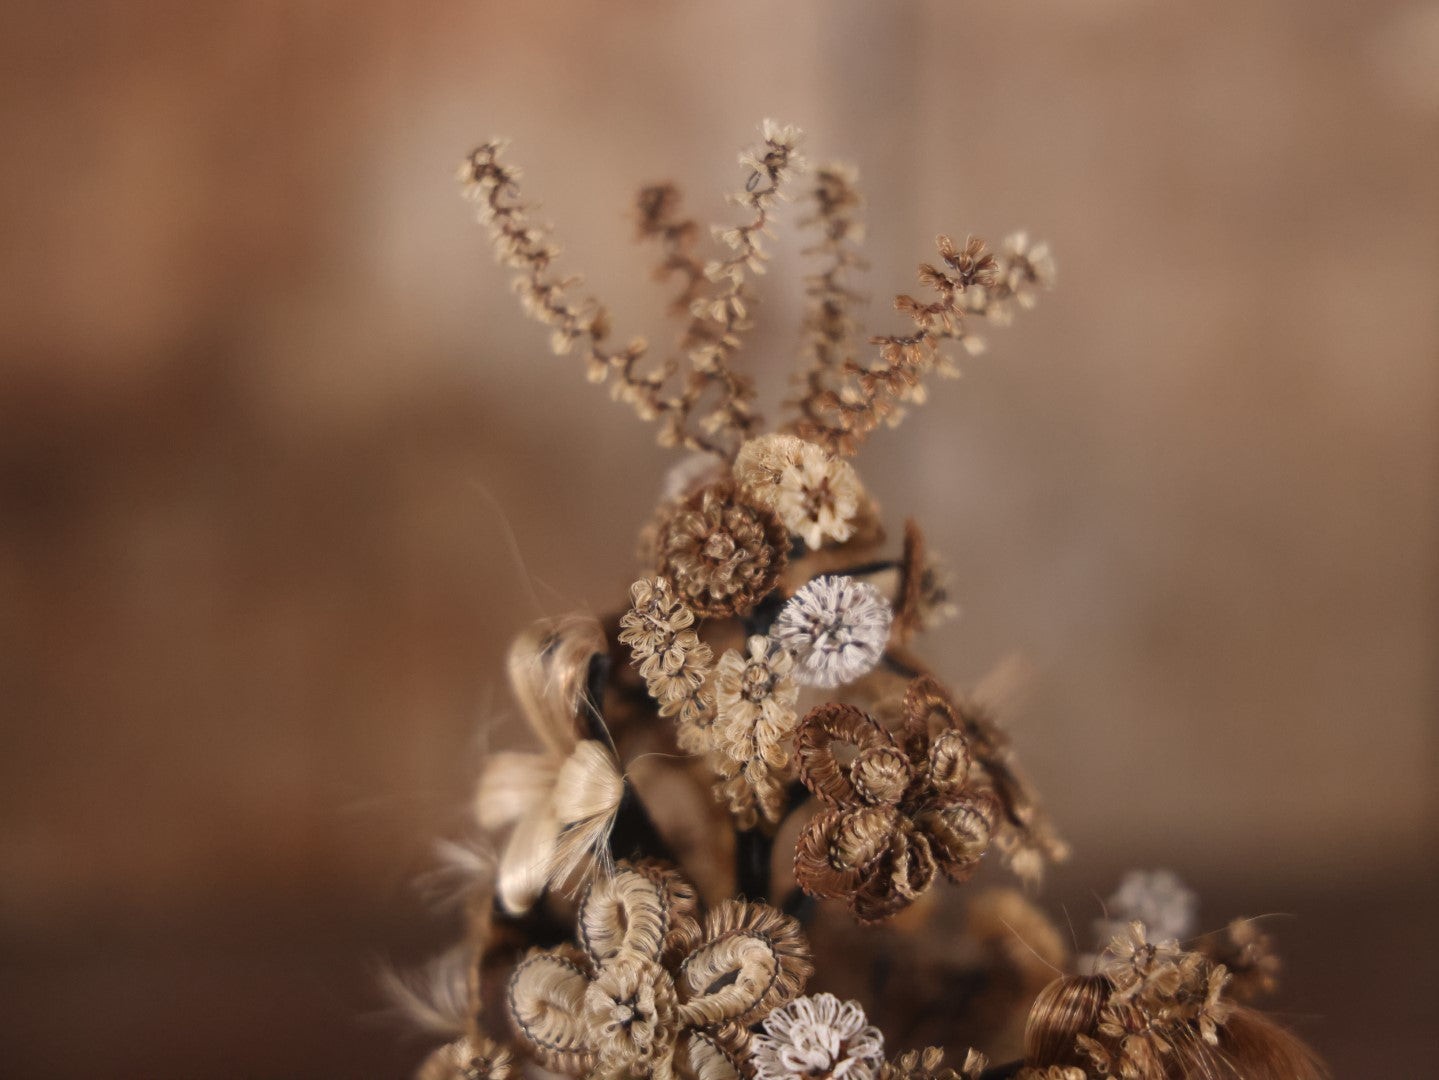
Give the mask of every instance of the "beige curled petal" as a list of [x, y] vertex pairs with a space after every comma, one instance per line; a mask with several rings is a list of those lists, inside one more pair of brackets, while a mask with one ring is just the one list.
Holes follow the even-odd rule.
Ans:
[[532, 952], [519, 964], [510, 978], [507, 990], [507, 1007], [514, 1030], [548, 1068], [572, 1074], [587, 1072], [593, 1065], [594, 1055], [584, 1015], [586, 993], [590, 980], [574, 958], [561, 951]]
[[812, 970], [809, 948], [797, 922], [768, 905], [725, 900], [705, 916], [700, 941], [682, 963], [676, 979], [681, 999], [680, 1018], [689, 1027], [712, 1028], [729, 1021], [746, 1026], [764, 1018], [772, 1009], [793, 999], [802, 989]]
[[651, 879], [627, 864], [621, 864], [612, 877], [595, 881], [586, 892], [580, 907], [578, 925], [581, 942], [598, 965], [627, 949], [653, 960], [659, 958], [666, 935], [670, 928], [669, 908], [664, 884]]
[[851, 747], [859, 754], [882, 749], [898, 750], [894, 740], [879, 724], [858, 708], [845, 704], [831, 703], [813, 708], [804, 718], [796, 732], [796, 752], [801, 780], [819, 799], [832, 806], [859, 806], [868, 801], [834, 753], [834, 744]]
[[914, 900], [927, 889], [934, 880], [937, 868], [930, 842], [924, 834], [906, 824], [897, 834], [891, 849], [891, 886], [896, 894], [908, 900]]
[[732, 1025], [726, 1025], [714, 1032], [688, 1031], [682, 1035], [674, 1058], [675, 1072], [684, 1080], [739, 1080], [744, 1074], [744, 1065], [748, 1043], [748, 1030]]
[[634, 870], [654, 882], [662, 889], [668, 917], [668, 930], [662, 943], [660, 963], [668, 969], [676, 968], [688, 950], [698, 928], [699, 899], [695, 887], [670, 865], [658, 860], [647, 859], [631, 864]]

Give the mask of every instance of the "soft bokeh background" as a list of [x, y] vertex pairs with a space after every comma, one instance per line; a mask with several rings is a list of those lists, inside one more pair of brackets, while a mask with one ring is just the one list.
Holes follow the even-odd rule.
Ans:
[[[423, 1048], [380, 1015], [372, 975], [379, 961], [413, 962], [456, 932], [411, 890], [434, 837], [460, 830], [485, 726], [507, 708], [500, 667], [507, 638], [538, 614], [615, 607], [633, 575], [633, 541], [669, 461], [644, 427], [544, 349], [544, 333], [521, 319], [453, 181], [456, 163], [478, 139], [505, 132], [568, 250], [625, 331], [667, 332], [626, 212], [638, 182], [673, 176], [706, 218], [743, 178], [733, 154], [769, 115], [809, 130], [808, 155], [855, 161], [869, 198], [874, 325], [941, 229], [994, 236], [1024, 224], [1054, 243], [1061, 288], [859, 462], [894, 523], [913, 512], [954, 565], [965, 618], [925, 646], [941, 672], [966, 683], [1017, 651], [1033, 669], [1012, 726], [1023, 757], [1078, 852], [1043, 897], [1083, 929], [1124, 866], [1169, 864], [1203, 889], [1205, 924], [1268, 911], [1290, 963], [1282, 1011], [1349, 1076], [1418, 1076], [1433, 1065], [1435, 995], [1432, 789], [1439, 597], [1439, 325], [1439, 4], [1431, 0], [1227, 0], [1188, 6], [1127, 0], [1052, 0], [1049, 4], [177, 2], [7, 4], [0, 35], [0, 1031], [5, 1077], [401, 1077]], [[798, 240], [782, 231], [747, 359], [774, 400], [784, 387], [800, 308]]]

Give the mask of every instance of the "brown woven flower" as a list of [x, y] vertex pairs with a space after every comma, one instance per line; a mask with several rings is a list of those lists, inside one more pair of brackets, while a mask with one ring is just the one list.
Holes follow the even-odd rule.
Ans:
[[642, 1080], [740, 1080], [753, 1024], [800, 994], [812, 969], [807, 944], [796, 921], [765, 905], [726, 900], [701, 918], [694, 889], [673, 870], [654, 864], [620, 864], [614, 876], [594, 883], [581, 902], [578, 923], [582, 950], [569, 946], [531, 951], [513, 972], [507, 990], [508, 1013], [519, 1036], [541, 1065], [556, 1071], [611, 1080], [624, 1077]]
[[680, 597], [701, 616], [746, 615], [774, 587], [787, 562], [788, 544], [787, 532], [772, 513], [741, 500], [732, 480], [726, 478], [708, 485], [675, 506], [660, 526], [656, 543], [660, 573], [673, 582]]
[[[964, 736], [951, 725], [931, 734], [923, 698], [907, 694], [905, 723], [898, 739], [863, 711], [845, 704], [827, 704], [810, 711], [799, 727], [796, 742], [801, 780], [829, 808], [813, 819], [796, 844], [795, 877], [805, 892], [818, 897], [846, 899], [852, 913], [864, 923], [894, 916], [928, 888], [937, 871], [956, 883], [968, 878], [987, 849], [999, 809], [986, 783], [971, 779], [971, 756]], [[846, 748], [847, 765], [835, 752], [836, 745]]]

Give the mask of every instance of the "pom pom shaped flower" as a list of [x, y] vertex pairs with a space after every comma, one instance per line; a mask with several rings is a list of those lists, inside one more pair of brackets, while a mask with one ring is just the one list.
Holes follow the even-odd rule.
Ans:
[[[800, 779], [828, 808], [813, 819], [797, 841], [795, 860], [796, 881], [807, 894], [822, 898], [843, 898], [859, 921], [875, 922], [896, 914], [929, 888], [937, 871], [958, 884], [969, 877], [988, 848], [1000, 808], [986, 781], [971, 778], [972, 753], [966, 736], [953, 724], [931, 732], [930, 679], [919, 679], [905, 696], [905, 724], [897, 737], [859, 709], [845, 704], [826, 704], [808, 712], [796, 734]], [[845, 748], [843, 765], [835, 747]]]
[[507, 1011], [520, 1038], [544, 1067], [610, 1080], [625, 1077], [670, 1080], [679, 1075], [696, 1080], [739, 1080], [749, 1050], [750, 1026], [797, 997], [811, 971], [808, 946], [796, 921], [765, 905], [726, 900], [701, 917], [693, 887], [672, 870], [653, 863], [621, 864], [612, 878], [593, 883], [580, 904], [578, 930], [583, 949], [567, 946], [530, 952], [515, 969], [507, 988]]
[[853, 1001], [842, 1002], [832, 994], [824, 993], [798, 999], [771, 1013], [763, 1026], [763, 1033], [754, 1038], [751, 1059], [756, 1080], [872, 1080], [883, 1061], [883, 1036], [877, 1028], [868, 1024], [866, 1015], [858, 1003]]
[[806, 584], [787, 602], [776, 619], [771, 632], [775, 640], [795, 654], [797, 662], [796, 679], [805, 686], [834, 687], [850, 682], [874, 668], [884, 653], [892, 620], [892, 609], [882, 594], [872, 585], [841, 575], [824, 575]]
[[784, 433], [772, 433], [750, 439], [740, 447], [733, 465], [733, 473], [736, 481], [749, 498], [757, 505], [772, 509], [778, 498], [780, 480], [786, 470], [799, 461], [808, 443], [796, 436]]
[[786, 564], [789, 542], [784, 528], [771, 512], [741, 499], [732, 480], [722, 479], [699, 489], [672, 510], [659, 527], [656, 543], [660, 573], [674, 584], [677, 593], [697, 614], [708, 617], [748, 614], [774, 587]]

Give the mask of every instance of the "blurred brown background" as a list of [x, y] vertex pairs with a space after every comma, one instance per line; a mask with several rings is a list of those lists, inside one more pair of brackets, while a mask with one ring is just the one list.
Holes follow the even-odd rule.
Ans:
[[[1013, 726], [1023, 757], [1078, 852], [1043, 897], [1083, 930], [1123, 867], [1167, 863], [1204, 890], [1204, 923], [1268, 911], [1290, 964], [1282, 1011], [1349, 1076], [1418, 1076], [1433, 1066], [1435, 994], [1432, 789], [1439, 595], [1436, 288], [1439, 284], [1439, 2], [1229, 1], [1186, 6], [1129, 0], [1055, 0], [1046, 4], [157, 2], [10, 3], [0, 21], [0, 709], [0, 1073], [7, 1077], [397, 1077], [424, 1049], [378, 1013], [375, 964], [415, 961], [456, 932], [413, 894], [434, 837], [460, 830], [485, 726], [508, 708], [500, 670], [506, 639], [538, 614], [615, 607], [633, 575], [633, 541], [670, 459], [518, 313], [453, 180], [460, 157], [481, 138], [505, 132], [577, 269], [615, 309], [620, 332], [667, 333], [626, 213], [639, 182], [673, 176], [701, 217], [724, 218], [723, 195], [743, 179], [733, 157], [766, 115], [805, 127], [809, 157], [852, 159], [868, 192], [873, 326], [941, 229], [994, 237], [1023, 224], [1053, 242], [1061, 287], [896, 432], [878, 435], [858, 463], [894, 523], [913, 512], [955, 567], [963, 620], [928, 640], [925, 653], [961, 683], [1019, 651], [1034, 671]], [[775, 401], [785, 384], [800, 307], [800, 241], [782, 231], [747, 358]]]

